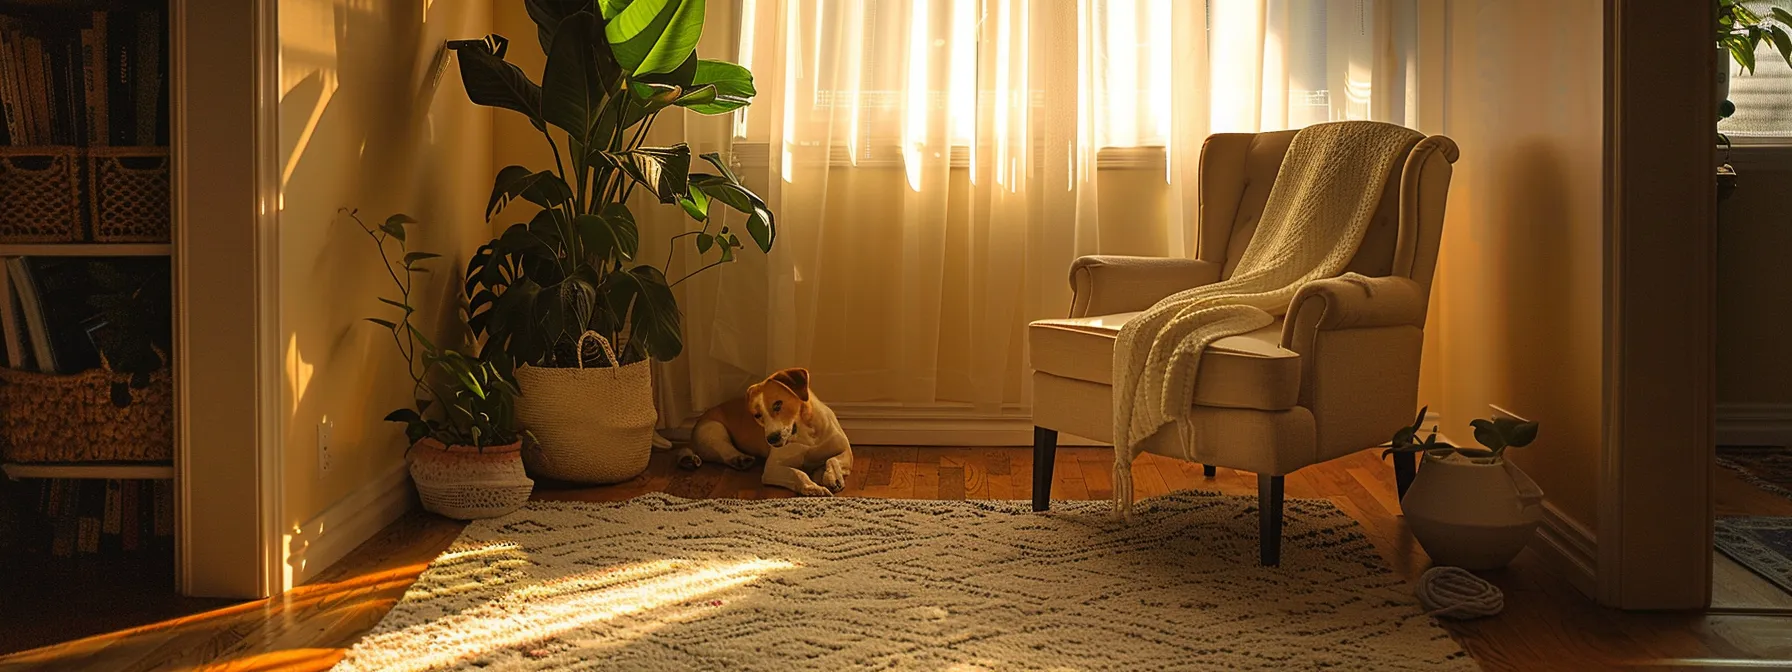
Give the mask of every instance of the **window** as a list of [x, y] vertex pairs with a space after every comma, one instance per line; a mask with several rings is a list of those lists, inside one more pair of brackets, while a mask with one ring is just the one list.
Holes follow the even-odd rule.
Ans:
[[1206, 40], [1209, 73], [1201, 98], [1209, 101], [1212, 132], [1292, 128], [1328, 120], [1372, 118], [1407, 122], [1415, 0], [1210, 0], [1191, 13], [1181, 0], [741, 0], [739, 62], [783, 87], [762, 85], [760, 99], [736, 118], [735, 136], [750, 142], [801, 135], [858, 158], [873, 157], [916, 143], [974, 146], [980, 133], [1001, 135], [1004, 123], [1030, 124], [1035, 134], [1048, 125], [1092, 136], [1094, 147], [1162, 147], [1169, 143], [1175, 87], [1202, 84], [1172, 79], [1172, 56], [1178, 40]]
[[[1731, 68], [1730, 100], [1737, 107], [1734, 115], [1719, 122], [1718, 129], [1734, 139], [1757, 138], [1792, 138], [1792, 69], [1768, 41], [1764, 40], [1757, 49], [1754, 74], [1745, 73], [1732, 59], [1725, 57]], [[1768, 16], [1773, 3], [1763, 0], [1754, 0], [1743, 4], [1763, 17]]]

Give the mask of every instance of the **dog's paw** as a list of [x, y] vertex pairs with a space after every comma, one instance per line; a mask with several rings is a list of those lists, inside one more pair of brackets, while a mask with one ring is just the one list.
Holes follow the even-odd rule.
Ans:
[[677, 459], [677, 463], [680, 468], [687, 469], [698, 469], [703, 463], [701, 457], [692, 452], [687, 451], [683, 454], [679, 455]]
[[754, 456], [743, 453], [727, 460], [727, 464], [731, 467], [737, 470], [746, 470], [752, 467], [758, 461]]
[[824, 470], [817, 482], [824, 487], [833, 493], [837, 493], [846, 488], [846, 478], [843, 472], [836, 468], [829, 468]]
[[829, 497], [834, 493], [829, 488], [815, 484], [803, 484], [798, 491], [801, 496], [820, 497]]

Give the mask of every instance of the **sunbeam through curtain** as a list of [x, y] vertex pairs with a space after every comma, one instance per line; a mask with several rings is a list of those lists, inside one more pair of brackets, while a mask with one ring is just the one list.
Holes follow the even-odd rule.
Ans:
[[[886, 405], [983, 415], [1023, 411], [1030, 398], [1024, 327], [1029, 320], [1064, 315], [1071, 301], [1066, 275], [1072, 259], [1084, 254], [1192, 255], [1196, 209], [1196, 163], [1203, 138], [1215, 132], [1273, 130], [1344, 118], [1406, 122], [1412, 115], [1414, 0], [733, 0], [712, 2], [701, 54], [729, 54], [754, 72], [758, 94], [752, 106], [730, 117], [687, 117], [664, 127], [698, 152], [721, 151], [769, 202], [781, 231], [771, 255], [751, 254], [679, 286], [688, 340], [685, 357], [660, 369], [660, 402], [668, 425], [738, 393], [748, 382], [785, 365], [809, 367], [817, 391], [837, 407]], [[692, 251], [677, 251], [674, 266], [699, 263]], [[659, 215], [670, 233], [676, 212]]]

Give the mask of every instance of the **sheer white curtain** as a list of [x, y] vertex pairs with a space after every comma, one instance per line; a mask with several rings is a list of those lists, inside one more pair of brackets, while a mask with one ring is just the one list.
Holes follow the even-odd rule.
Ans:
[[[1194, 252], [1195, 164], [1202, 140], [1212, 132], [1270, 130], [1344, 118], [1409, 119], [1412, 0], [738, 0], [713, 4], [702, 53], [729, 53], [754, 71], [759, 94], [750, 108], [732, 118], [687, 118], [669, 126], [698, 151], [723, 151], [776, 212], [780, 238], [769, 257], [752, 254], [681, 285], [687, 335], [686, 357], [661, 371], [662, 408], [670, 421], [725, 399], [771, 369], [800, 365], [812, 369], [817, 390], [832, 403], [937, 407], [984, 414], [1021, 408], [1029, 401], [1024, 326], [1029, 320], [1062, 315], [1069, 305], [1068, 265], [1079, 254], [1116, 253], [1187, 256]], [[675, 264], [696, 264], [691, 251], [678, 251]]]

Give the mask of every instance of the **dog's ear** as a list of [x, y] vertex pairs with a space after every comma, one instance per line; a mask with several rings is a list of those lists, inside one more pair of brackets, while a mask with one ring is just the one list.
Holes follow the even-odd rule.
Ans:
[[802, 401], [806, 402], [810, 400], [809, 385], [809, 372], [803, 368], [787, 368], [772, 375], [771, 379], [779, 382], [787, 387]]

